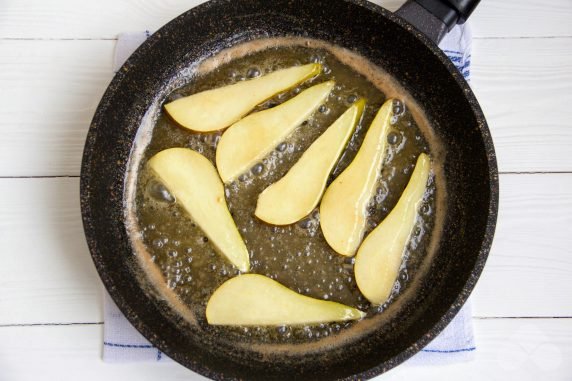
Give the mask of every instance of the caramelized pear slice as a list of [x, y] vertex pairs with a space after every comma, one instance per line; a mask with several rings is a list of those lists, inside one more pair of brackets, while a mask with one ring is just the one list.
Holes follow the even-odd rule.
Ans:
[[362, 99], [355, 103], [330, 126], [305, 152], [302, 156], [284, 177], [264, 190], [259, 196], [255, 216], [268, 223], [278, 225], [292, 224], [306, 216], [315, 208], [323, 194], [329, 174], [338, 160], [362, 115], [366, 101]]
[[402, 257], [415, 225], [416, 220], [426, 189], [431, 167], [429, 157], [425, 154], [421, 154], [418, 158], [415, 169], [408, 184], [395, 207], [385, 219], [366, 237], [357, 254], [354, 267], [356, 283], [361, 292], [372, 304], [377, 305], [384, 303], [390, 295], [401, 265]]
[[363, 318], [365, 314], [357, 309], [334, 302], [316, 299], [296, 293], [279, 283], [265, 276], [254, 274], [246, 274], [232, 278], [221, 285], [214, 293], [208, 302], [206, 309], [207, 322], [212, 325], [249, 326], [270, 326], [316, 324], [339, 321], [355, 320]]
[[225, 200], [224, 187], [214, 167], [208, 159], [193, 150], [184, 148], [170, 148], [158, 153], [149, 160], [147, 165], [176, 199], [219, 251], [235, 266], [242, 272], [247, 272], [250, 268], [249, 257], [247, 249], [230, 214]]
[[284, 91], [320, 73], [322, 69], [321, 64], [308, 64], [303, 66], [298, 66], [276, 71], [261, 77], [202, 92], [178, 99], [165, 105], [165, 109], [172, 118], [182, 126], [192, 130], [204, 132], [219, 130], [227, 127], [239, 120], [257, 105], [279, 93]]
[[325, 238], [329, 245], [338, 253], [347, 256], [354, 256], [363, 238], [366, 225], [367, 206], [376, 190], [377, 180], [381, 172], [382, 165], [386, 155], [387, 137], [390, 127], [390, 122], [393, 115], [393, 100], [390, 99], [384, 103], [374, 119], [357, 154], [351, 164], [330, 184], [325, 193], [320, 206], [320, 225]]
[[222, 179], [226, 183], [230, 182], [243, 173], [247, 171], [285, 139], [299, 126], [324, 102], [334, 86], [333, 80], [308, 88], [293, 98], [276, 107], [251, 114], [231, 126], [222, 136], [217, 147], [216, 156], [217, 168]]

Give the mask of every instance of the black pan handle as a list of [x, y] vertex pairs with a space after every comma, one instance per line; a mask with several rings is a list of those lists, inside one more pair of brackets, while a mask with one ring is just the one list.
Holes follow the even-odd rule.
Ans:
[[396, 11], [396, 14], [403, 18], [413, 25], [436, 43], [439, 43], [442, 39], [455, 25], [464, 23], [472, 13], [481, 0], [408, 0], [403, 6]]

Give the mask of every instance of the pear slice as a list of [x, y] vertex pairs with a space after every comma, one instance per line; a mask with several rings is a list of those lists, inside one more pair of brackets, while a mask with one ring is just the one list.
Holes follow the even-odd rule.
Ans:
[[320, 225], [325, 238], [329, 245], [338, 253], [347, 256], [354, 256], [363, 237], [366, 226], [366, 208], [376, 190], [377, 180], [381, 172], [382, 165], [386, 155], [387, 137], [390, 127], [390, 121], [393, 114], [393, 100], [389, 99], [380, 109], [373, 121], [356, 156], [350, 165], [330, 184], [325, 193], [320, 206]]
[[276, 107], [251, 114], [233, 125], [223, 134], [217, 147], [216, 156], [217, 168], [222, 179], [226, 183], [230, 182], [249, 169], [270, 152], [299, 126], [324, 102], [334, 86], [333, 80], [308, 88], [293, 98]]
[[262, 220], [271, 224], [280, 225], [293, 224], [307, 215], [315, 208], [323, 194], [329, 174], [338, 160], [362, 115], [365, 105], [365, 100], [361, 99], [355, 103], [341, 116], [309, 147], [298, 161], [288, 172], [284, 177], [264, 190], [259, 196], [255, 215]]
[[319, 74], [323, 67], [316, 63], [279, 70], [260, 77], [215, 89], [209, 90], [178, 99], [165, 105], [165, 109], [172, 118], [182, 126], [192, 130], [204, 132], [219, 130], [227, 127], [239, 120], [257, 105], [279, 93], [291, 88], [304, 81]]
[[254, 274], [245, 274], [231, 279], [222, 284], [213, 294], [207, 304], [206, 311], [207, 322], [212, 325], [269, 326], [315, 324], [338, 321], [356, 320], [364, 317], [365, 313], [351, 307], [338, 303], [316, 299], [296, 293], [279, 283], [265, 276]]
[[426, 154], [421, 154], [418, 158], [415, 169], [408, 184], [395, 207], [385, 219], [366, 237], [357, 254], [354, 267], [356, 283], [361, 292], [372, 304], [377, 305], [384, 303], [390, 295], [401, 265], [402, 257], [416, 222], [417, 215], [425, 193], [431, 167], [430, 160]]
[[208, 159], [193, 150], [185, 148], [171, 148], [159, 152], [148, 161], [147, 165], [167, 188], [214, 245], [228, 260], [242, 272], [246, 272], [250, 270], [249, 256], [245, 243], [240, 235], [227, 207], [224, 191], [224, 187], [214, 167]]

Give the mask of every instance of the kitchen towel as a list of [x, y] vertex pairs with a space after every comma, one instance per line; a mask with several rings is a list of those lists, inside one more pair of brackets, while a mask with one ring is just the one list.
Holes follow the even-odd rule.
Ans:
[[[104, 293], [104, 330], [103, 357], [104, 361], [118, 363], [122, 362], [151, 361], [159, 362], [172, 361], [147, 341], [127, 320], [121, 313], [108, 294]], [[473, 329], [471, 317], [470, 303], [466, 303], [458, 314], [442, 333], [417, 354], [407, 361], [407, 365], [426, 365], [433, 364], [440, 365], [471, 360], [474, 356], [476, 348], [474, 341]], [[471, 43], [472, 39], [469, 25], [456, 26], [439, 45], [467, 80], [470, 76]], [[136, 49], [143, 42], [150, 36], [149, 31], [121, 34], [118, 38], [115, 53], [114, 64], [116, 72], [124, 62]]]

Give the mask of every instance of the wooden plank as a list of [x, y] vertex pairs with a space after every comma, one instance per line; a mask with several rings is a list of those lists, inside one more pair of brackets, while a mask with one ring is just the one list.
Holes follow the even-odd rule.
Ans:
[[11, 324], [88, 322], [100, 322], [102, 318], [102, 289], [85, 242], [79, 207], [79, 183], [77, 178], [59, 178], [55, 179], [0, 179], [0, 251], [2, 258], [0, 269], [0, 325]]
[[[0, 179], [0, 252], [4, 254], [0, 274], [0, 325], [13, 324], [92, 322], [101, 321], [101, 287], [86, 246], [80, 219], [77, 178], [52, 178], [48, 179]], [[572, 174], [501, 175], [501, 205], [499, 223], [492, 253], [473, 297], [474, 303], [473, 314], [480, 317], [501, 316], [572, 316], [572, 306], [569, 301], [572, 290], [572, 260], [570, 256], [570, 239], [572, 231]]]
[[[0, 134], [0, 176], [25, 176], [78, 175], [84, 141], [91, 118], [105, 87], [112, 77], [111, 70], [114, 41], [0, 41]], [[569, 127], [572, 116], [572, 110], [568, 105], [572, 103], [572, 39], [538, 39], [502, 40], [478, 40], [474, 41], [473, 68], [473, 85], [487, 116], [495, 141], [501, 171], [572, 171], [572, 157], [569, 153], [572, 142], [572, 131]]]
[[[68, 0], [52, 0], [48, 2], [40, 0], [4, 0], [0, 9], [0, 38], [87, 38], [91, 39], [106, 38], [114, 38], [120, 33], [126, 31], [155, 30], [176, 16], [203, 2], [202, 0], [161, 1], [157, 0], [141, 2], [136, 0], [103, 0], [85, 3], [81, 7], [69, 5]], [[515, 0], [481, 2], [471, 19], [476, 38], [505, 37], [572, 36], [572, 3], [568, 0], [555, 0], [548, 2], [540, 0], [529, 0], [525, 2]], [[372, 0], [376, 4], [381, 5], [392, 11], [396, 10], [405, 0]]]
[[92, 381], [136, 380], [140, 381], [171, 380], [182, 380], [197, 381], [206, 379], [173, 362], [167, 363], [141, 362], [122, 364], [107, 364], [101, 360], [103, 326], [83, 326], [4, 327], [0, 327], [0, 364], [2, 364], [1, 380], [27, 381], [48, 380], [70, 381], [75, 380]]
[[473, 44], [472, 85], [487, 117], [497, 152], [500, 171], [572, 171], [572, 157], [569, 150], [572, 145], [572, 130], [571, 126], [572, 110], [572, 38], [557, 39], [475, 40]]
[[113, 75], [112, 64], [114, 41], [0, 41], [0, 142], [0, 176], [25, 176], [78, 175], [86, 133], [97, 104]]
[[[520, 380], [549, 379], [554, 381], [569, 380], [572, 373], [572, 362], [566, 361], [572, 357], [572, 319], [534, 319], [530, 320], [516, 319], [489, 319], [475, 321], [478, 342], [475, 360], [465, 363], [437, 366], [413, 366], [404, 364], [375, 380], [410, 380], [414, 379], [433, 380], [504, 380], [508, 378]], [[80, 379], [86, 381], [94, 380], [121, 381], [126, 379], [149, 380], [203, 380], [203, 378], [175, 363], [133, 363], [120, 365], [103, 363], [100, 359], [102, 326], [68, 326], [64, 327], [20, 327], [0, 328], [0, 359], [3, 379], [23, 381], [43, 379], [57, 379], [63, 381]]]
[[537, 175], [504, 175], [500, 177], [501, 190], [499, 219], [492, 252], [475, 292], [473, 314], [479, 316], [572, 316], [572, 303], [570, 303], [572, 292], [572, 224], [572, 174], [539, 174]]
[[572, 24], [570, 20], [572, 16], [572, 2], [568, 0], [560, 0], [547, 2], [542, 0], [529, 0], [525, 1], [515, 0], [505, 0], [501, 1], [485, 1], [481, 2], [469, 20], [473, 28], [473, 37], [478, 38], [495, 38], [502, 37], [506, 38], [537, 37], [572, 36]]
[[95, 2], [86, 2], [80, 6], [70, 6], [69, 0], [52, 0], [48, 2], [39, 0], [4, 0], [3, 5], [0, 9], [0, 38], [70, 38], [105, 39], [116, 38], [119, 33], [129, 31], [156, 30], [169, 21], [180, 14], [205, 1], [199, 0], [162, 1], [158, 0], [147, 1], [129, 0], [102, 0]]

